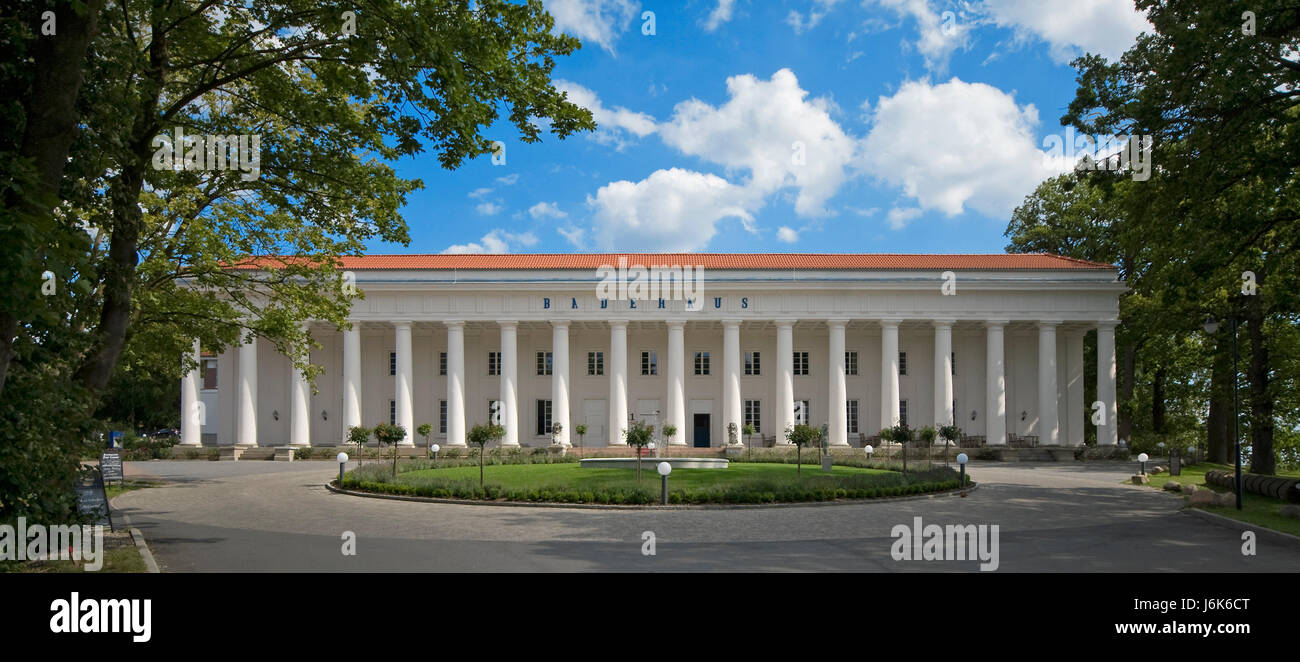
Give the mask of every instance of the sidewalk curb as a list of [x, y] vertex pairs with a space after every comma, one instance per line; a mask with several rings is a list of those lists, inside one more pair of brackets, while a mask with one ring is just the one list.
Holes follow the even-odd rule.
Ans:
[[784, 508], [857, 505], [884, 502], [897, 502], [948, 497], [959, 497], [961, 492], [974, 492], [978, 487], [979, 483], [972, 483], [969, 487], [928, 494], [900, 497], [883, 497], [829, 501], [759, 504], [709, 504], [631, 505], [501, 501], [469, 500], [398, 495], [364, 492], [339, 488], [333, 485], [332, 481], [324, 485], [330, 492], [351, 496], [406, 501], [458, 505], [585, 509], [598, 510], [721, 510], [767, 508]]
[[1180, 511], [1188, 515], [1217, 525], [1222, 527], [1234, 529], [1240, 531], [1249, 530], [1255, 532], [1258, 538], [1266, 539], [1276, 543], [1300, 549], [1300, 537], [1255, 524], [1212, 513], [1198, 508], [1185, 507]]
[[130, 516], [125, 513], [121, 513], [124, 522], [146, 566], [146, 572], [159, 575], [161, 571], [148, 546], [142, 533], [138, 528], [131, 526]]

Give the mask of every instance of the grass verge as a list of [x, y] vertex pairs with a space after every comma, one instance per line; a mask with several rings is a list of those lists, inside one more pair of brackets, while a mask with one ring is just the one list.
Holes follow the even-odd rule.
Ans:
[[[1244, 491], [1242, 502], [1243, 508], [1240, 512], [1234, 507], [1203, 507], [1206, 511], [1247, 523], [1295, 535], [1300, 536], [1300, 521], [1282, 516], [1279, 511], [1285, 502], [1280, 500]], [[1183, 484], [1193, 484], [1201, 488], [1223, 493], [1232, 493], [1231, 489], [1206, 484], [1205, 479], [1206, 472], [1215, 470], [1234, 471], [1234, 466], [1204, 462], [1182, 467], [1181, 476], [1171, 476], [1165, 473], [1150, 476], [1149, 486], [1156, 489], [1164, 489], [1165, 484], [1172, 482]], [[1279, 472], [1279, 475], [1300, 477], [1296, 472]]]

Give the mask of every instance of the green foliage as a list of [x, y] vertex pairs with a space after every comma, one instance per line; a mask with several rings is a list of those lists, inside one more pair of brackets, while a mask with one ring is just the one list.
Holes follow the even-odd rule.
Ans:
[[805, 446], [815, 446], [820, 442], [821, 434], [819, 429], [806, 425], [800, 424], [787, 429], [785, 433], [785, 437], [788, 442], [801, 449]]
[[156, 437], [138, 436], [131, 433], [123, 435], [122, 442], [124, 451], [123, 460], [130, 460], [167, 459], [171, 457], [173, 447], [178, 439], [168, 436]]
[[960, 440], [963, 431], [956, 425], [946, 425], [940, 427], [937, 431], [940, 438], [954, 443]]
[[917, 436], [919, 440], [923, 441], [928, 445], [933, 443], [938, 436], [936, 429], [930, 426], [926, 426], [917, 431]]
[[670, 440], [677, 435], [678, 431], [676, 426], [671, 424], [667, 424], [662, 427], [662, 432], [664, 436], [665, 440]]

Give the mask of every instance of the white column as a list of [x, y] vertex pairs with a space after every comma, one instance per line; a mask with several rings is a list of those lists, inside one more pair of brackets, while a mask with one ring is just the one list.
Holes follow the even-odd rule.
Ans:
[[553, 321], [552, 361], [552, 424], [558, 423], [563, 426], [560, 434], [555, 438], [564, 446], [571, 446], [570, 440], [572, 432], [570, 417], [570, 396], [569, 326], [569, 321]]
[[310, 420], [309, 408], [310, 386], [305, 376], [289, 361], [291, 402], [290, 407], [290, 427], [289, 446], [310, 446]]
[[464, 322], [459, 320], [445, 321], [447, 329], [447, 424], [446, 446], [467, 446], [465, 411], [464, 344]]
[[1084, 331], [1071, 330], [1065, 333], [1066, 351], [1066, 416], [1067, 426], [1066, 443], [1071, 446], [1083, 446], [1085, 438], [1085, 427], [1084, 422], [1088, 414], [1084, 399]]
[[[500, 391], [499, 395], [501, 424], [506, 432], [501, 442], [502, 446], [519, 446], [518, 392], [517, 387], [518, 374], [517, 345], [517, 321], [500, 321]], [[558, 349], [555, 354], [558, 373]]]
[[785, 437], [785, 431], [794, 425], [793, 358], [793, 328], [794, 320], [776, 320], [777, 334], [776, 406], [775, 429], [776, 444], [790, 444]]
[[610, 325], [611, 334], [609, 363], [610, 373], [608, 446], [619, 446], [627, 444], [623, 434], [628, 425], [627, 378], [627, 320], [611, 320]]
[[723, 375], [723, 436], [730, 444], [730, 438], [727, 433], [728, 425], [735, 424], [737, 446], [743, 444], [743, 425], [740, 382], [740, 320], [724, 320]]
[[668, 424], [675, 426], [677, 433], [670, 441], [670, 445], [683, 446], [687, 443], [684, 379], [685, 369], [684, 346], [684, 320], [668, 320], [668, 346], [666, 420]]
[[898, 332], [899, 320], [880, 320], [882, 334], [881, 409], [881, 429], [898, 425], [901, 419], [900, 410]]
[[361, 344], [360, 321], [350, 320], [352, 328], [343, 330], [343, 420], [342, 441], [347, 444], [349, 428], [361, 426]]
[[829, 389], [828, 444], [835, 446], [847, 446], [849, 442], [847, 436], [847, 399], [845, 349], [846, 342], [845, 337], [847, 320], [836, 319], [828, 321], [829, 333], [829, 364], [830, 368]]
[[195, 367], [184, 375], [181, 387], [181, 438], [180, 445], [191, 446], [201, 445], [201, 431], [203, 419], [202, 404], [200, 398], [200, 342], [196, 337], [193, 341], [189, 358], [195, 362]]
[[953, 320], [934, 320], [935, 335], [934, 348], [934, 419], [936, 428], [954, 424], [952, 358], [952, 334]]
[[405, 446], [414, 446], [414, 440], [413, 395], [412, 326], [411, 321], [394, 321], [396, 362], [395, 379], [395, 424], [406, 430], [406, 435], [398, 445]]
[[257, 336], [251, 336], [238, 350], [239, 376], [237, 394], [237, 429], [235, 445], [257, 446], [257, 420], [256, 416], [257, 390]]
[[1007, 444], [1006, 425], [1006, 402], [1004, 360], [1004, 320], [986, 322], [987, 348], [986, 414], [986, 443], [990, 445], [1003, 445]]
[[1040, 445], [1061, 445], [1061, 439], [1058, 413], [1057, 360], [1057, 322], [1044, 321], [1039, 323], [1039, 347], [1038, 370], [1039, 392], [1038, 396], [1039, 417], [1038, 436]]
[[1098, 370], [1097, 398], [1102, 403], [1105, 417], [1103, 424], [1098, 426], [1097, 437], [1097, 445], [1116, 445], [1118, 440], [1116, 389], [1116, 357], [1114, 336], [1116, 321], [1102, 321], [1097, 326], [1097, 350]]

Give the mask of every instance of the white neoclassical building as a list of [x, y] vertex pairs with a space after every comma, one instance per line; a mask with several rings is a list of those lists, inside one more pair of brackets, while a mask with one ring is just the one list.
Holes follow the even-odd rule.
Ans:
[[[434, 444], [464, 446], [468, 428], [497, 418], [506, 429], [502, 445], [549, 446], [556, 423], [558, 441], [577, 444], [575, 426], [586, 425], [585, 445], [619, 445], [630, 420], [677, 427], [671, 444], [714, 448], [728, 444], [728, 424], [755, 426], [753, 442], [784, 443], [783, 430], [798, 422], [828, 427], [830, 445], [858, 445], [899, 421], [916, 428], [953, 422], [975, 441], [997, 446], [1029, 438], [1041, 445], [1080, 445], [1096, 408], [1100, 444], [1116, 444], [1114, 331], [1122, 285], [1113, 266], [1041, 254], [941, 255], [796, 254], [516, 254], [512, 255], [378, 255], [343, 259], [343, 268], [365, 296], [354, 303], [349, 330], [318, 322], [310, 330], [321, 346], [310, 359], [324, 369], [313, 389], [270, 343], [255, 341], [203, 361], [204, 370], [188, 374], [182, 384], [182, 444], [231, 446], [338, 445], [350, 426], [392, 422], [411, 432], [404, 443], [424, 445], [414, 428], [430, 422]], [[1097, 407], [1084, 401], [1084, 333], [1098, 331]]]

